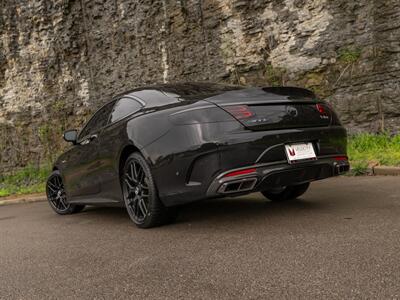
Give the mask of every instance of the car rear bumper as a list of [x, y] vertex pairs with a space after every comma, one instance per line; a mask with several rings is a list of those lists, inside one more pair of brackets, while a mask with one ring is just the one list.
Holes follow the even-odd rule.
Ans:
[[[318, 160], [295, 164], [289, 164], [285, 161], [247, 166], [242, 168], [227, 171], [220, 174], [212, 181], [207, 191], [207, 197], [219, 196], [228, 194], [232, 195], [266, 190], [284, 186], [293, 185], [319, 180], [343, 174], [349, 171], [350, 166], [346, 156], [334, 155], [336, 156], [319, 157]], [[240, 174], [236, 176], [227, 176], [228, 174], [241, 173], [236, 171], [250, 170], [254, 170], [254, 172], [247, 174]]]
[[[237, 122], [223, 122], [197, 125], [186, 125], [177, 127], [154, 143], [142, 149], [151, 162], [151, 171], [156, 182], [159, 196], [165, 206], [172, 206], [189, 203], [207, 198], [222, 196], [229, 194], [244, 194], [270, 187], [270, 185], [287, 185], [305, 181], [313, 181], [337, 175], [341, 170], [334, 170], [337, 163], [334, 157], [346, 155], [346, 132], [344, 128], [339, 126], [307, 128], [260, 131], [252, 131], [237, 127]], [[312, 142], [317, 160], [299, 164], [289, 164], [286, 157], [285, 144]], [[256, 176], [245, 176], [222, 178], [227, 172], [255, 167], [257, 172]], [[227, 189], [220, 186], [229, 181], [247, 179], [249, 177], [255, 178], [239, 182], [241, 191], [236, 191], [231, 187]], [[184, 145], [170, 142], [175, 140], [175, 135], [188, 137], [182, 140]], [[305, 175], [300, 169], [306, 169]], [[342, 171], [349, 167], [344, 166]]]

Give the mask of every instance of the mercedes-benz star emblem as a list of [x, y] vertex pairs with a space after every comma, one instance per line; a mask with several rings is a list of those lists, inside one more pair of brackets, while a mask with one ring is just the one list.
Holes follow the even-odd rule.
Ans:
[[295, 107], [291, 106], [287, 106], [286, 110], [288, 115], [292, 116], [293, 117], [297, 117], [298, 113], [298, 111]]

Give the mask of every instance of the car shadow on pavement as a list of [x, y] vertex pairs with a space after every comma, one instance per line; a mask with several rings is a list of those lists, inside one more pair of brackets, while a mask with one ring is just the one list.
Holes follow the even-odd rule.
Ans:
[[[205, 200], [181, 206], [179, 215], [175, 222], [169, 226], [188, 223], [192, 224], [197, 223], [203, 223], [209, 221], [213, 223], [237, 222], [244, 223], [249, 220], [253, 222], [259, 219], [271, 218], [275, 216], [293, 217], [298, 216], [302, 216], [306, 212], [314, 212], [325, 208], [326, 204], [322, 201], [308, 201], [304, 198], [278, 203], [265, 200], [260, 197], [256, 197], [256, 194], [233, 198], [222, 198]], [[85, 214], [85, 217], [91, 217], [92, 221], [98, 220], [102, 222], [106, 221], [122, 223], [131, 222], [125, 209], [117, 207], [88, 207], [82, 213], [77, 215]]]
[[212, 220], [217, 219], [222, 221], [239, 220], [244, 220], [262, 218], [271, 217], [284, 214], [288, 216], [294, 216], [305, 212], [319, 210], [325, 207], [323, 202], [313, 202], [305, 200], [301, 198], [289, 201], [279, 203], [261, 199], [257, 199], [253, 196], [243, 196], [238, 198], [227, 198], [211, 199], [187, 205], [182, 207], [181, 210], [180, 216], [177, 222], [188, 222], [193, 223], [199, 221], [203, 222], [210, 218]]

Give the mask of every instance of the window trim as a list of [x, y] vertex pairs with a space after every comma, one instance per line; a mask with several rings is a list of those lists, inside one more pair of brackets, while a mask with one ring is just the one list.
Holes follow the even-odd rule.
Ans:
[[[108, 105], [112, 104], [113, 103], [112, 107], [114, 107], [116, 101], [120, 99], [114, 99], [106, 103], [96, 110], [90, 118], [82, 128], [79, 132], [78, 135], [77, 144], [81, 144], [80, 143], [88, 138], [90, 134], [80, 137], [81, 134], [96, 115], [98, 112]], [[95, 132], [99, 132], [102, 129], [108, 125], [108, 121], [110, 117], [109, 115], [107, 121], [106, 125], [103, 126], [95, 131]]]
[[142, 108], [146, 106], [146, 103], [141, 99], [139, 97], [130, 95], [125, 95], [127, 96], [120, 97], [120, 99], [123, 98], [130, 98], [137, 101], [138, 102], [142, 105]]
[[137, 97], [129, 95], [124, 95], [115, 100], [115, 102], [113, 108], [117, 103], [120, 100], [124, 98], [126, 98], [133, 99], [131, 100], [138, 102], [141, 107], [137, 110], [131, 113], [130, 113], [123, 117], [113, 122], [111, 122], [111, 118], [112, 112], [110, 114], [106, 127], [118, 123], [123, 120], [141, 111], [146, 105], [146, 104], [144, 101]]
[[106, 125], [103, 126], [94, 132], [98, 132], [112, 125], [117, 123], [134, 114], [138, 112], [145, 107], [146, 107], [146, 103], [141, 99], [138, 97], [134, 96], [127, 94], [129, 95], [120, 95], [116, 97], [115, 97], [110, 101], [106, 103], [96, 110], [90, 118], [78, 133], [77, 144], [79, 144], [85, 140], [89, 137], [89, 135], [83, 136], [81, 139], [80, 135], [97, 113], [106, 106], [112, 103], [113, 103], [112, 108], [114, 108], [114, 107], [117, 102], [118, 101], [123, 98], [129, 98], [133, 100], [138, 102], [141, 106], [141, 108], [135, 112], [131, 113], [124, 117], [112, 123], [111, 122], [111, 116], [112, 110], [108, 117]]

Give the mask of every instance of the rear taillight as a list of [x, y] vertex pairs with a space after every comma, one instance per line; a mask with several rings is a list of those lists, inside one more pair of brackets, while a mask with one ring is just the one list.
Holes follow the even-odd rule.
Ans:
[[340, 126], [341, 124], [336, 113], [335, 112], [332, 106], [328, 103], [318, 103], [317, 105], [316, 103], [316, 108], [318, 111], [322, 119], [323, 118], [330, 118], [331, 120], [331, 125], [338, 125]]
[[331, 114], [331, 125], [341, 125], [341, 123], [334, 109], [333, 110], [333, 106], [330, 103], [326, 103], [326, 105], [328, 108]]
[[316, 107], [320, 114], [322, 115], [326, 115], [328, 114], [327, 109], [323, 104], [316, 104]]
[[233, 177], [242, 175], [246, 175], [256, 173], [256, 169], [254, 168], [249, 168], [251, 169], [247, 169], [235, 171], [228, 173], [222, 177]]
[[253, 113], [247, 105], [235, 105], [233, 106], [224, 106], [224, 109], [237, 119], [240, 120], [249, 118], [255, 115]]
[[333, 158], [337, 161], [347, 161], [348, 159], [348, 157], [346, 156], [338, 156]]

